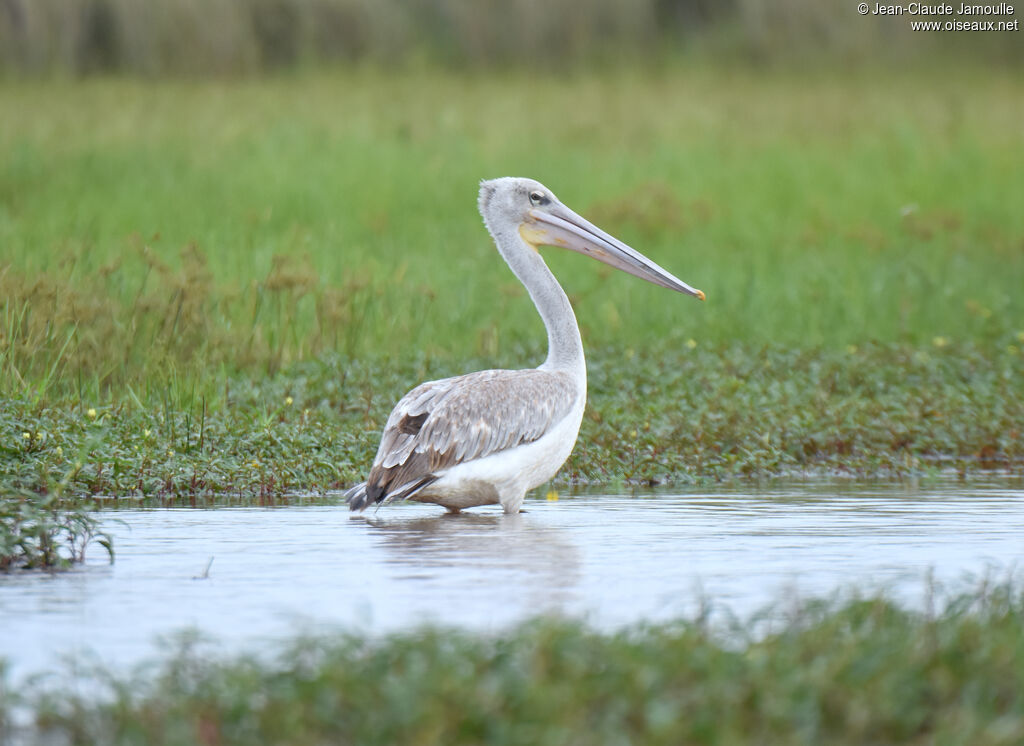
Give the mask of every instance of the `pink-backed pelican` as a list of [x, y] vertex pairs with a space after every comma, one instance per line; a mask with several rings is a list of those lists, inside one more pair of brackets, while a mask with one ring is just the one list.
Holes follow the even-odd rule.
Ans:
[[537, 251], [540, 245], [572, 249], [657, 285], [704, 299], [704, 293], [686, 284], [632, 248], [599, 229], [562, 204], [549, 189], [533, 179], [507, 177], [481, 182], [478, 204], [486, 226], [503, 258], [530, 294], [547, 330], [549, 355], [541, 366], [526, 370], [487, 370], [420, 384], [400, 400], [388, 418], [369, 477], [346, 493], [351, 511], [363, 510], [370, 502], [381, 504], [401, 499], [435, 503], [455, 512], [474, 506], [500, 504], [506, 513], [518, 513], [527, 491], [550, 480], [568, 458], [576, 442], [586, 402], [586, 368], [580, 332], [569, 299]]

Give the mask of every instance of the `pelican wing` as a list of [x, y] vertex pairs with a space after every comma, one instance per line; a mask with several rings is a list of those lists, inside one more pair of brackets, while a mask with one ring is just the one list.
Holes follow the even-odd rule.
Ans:
[[537, 440], [571, 411], [577, 393], [572, 377], [565, 372], [537, 370], [490, 370], [421, 384], [400, 400], [388, 419], [377, 455], [367, 481], [350, 491], [350, 507], [356, 511], [371, 501], [380, 502], [409, 497], [434, 481], [446, 470], [456, 465]]

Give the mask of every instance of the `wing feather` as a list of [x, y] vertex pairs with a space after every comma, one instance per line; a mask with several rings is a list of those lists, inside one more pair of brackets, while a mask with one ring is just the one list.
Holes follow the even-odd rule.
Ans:
[[[389, 417], [359, 506], [350, 501], [352, 509], [363, 507], [369, 502], [380, 502], [410, 495], [432, 482], [444, 471], [458, 464], [481, 458], [538, 439], [571, 410], [578, 393], [571, 376], [566, 372], [537, 370], [490, 370], [421, 384], [400, 400]], [[412, 490], [407, 489], [422, 482], [422, 486]]]

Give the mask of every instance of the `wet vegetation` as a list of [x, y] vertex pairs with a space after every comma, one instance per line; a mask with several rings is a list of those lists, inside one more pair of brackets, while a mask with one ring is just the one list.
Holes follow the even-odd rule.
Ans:
[[[774, 477], [810, 473], [864, 477], [915, 477], [955, 469], [964, 477], [983, 469], [1024, 475], [1024, 398], [1019, 394], [1024, 366], [1016, 353], [987, 354], [972, 345], [915, 348], [875, 345], [851, 351], [795, 351], [777, 348], [713, 347], [642, 353], [600, 350], [591, 355], [590, 402], [577, 447], [556, 484], [655, 484]], [[337, 490], [359, 479], [373, 458], [379, 433], [395, 401], [416, 382], [484, 367], [486, 359], [438, 363], [414, 354], [398, 366], [338, 358], [297, 365], [258, 383], [225, 377], [214, 395], [171, 402], [151, 398], [148, 405], [130, 394], [121, 400], [94, 404], [65, 400], [57, 406], [41, 406], [10, 400], [0, 424], [7, 444], [7, 487], [44, 494], [129, 500], [159, 498], [188, 503], [221, 495], [274, 498], [296, 492]]]
[[112, 536], [102, 529], [93, 508], [78, 501], [68, 504], [51, 495], [41, 497], [31, 493], [15, 496], [8, 494], [0, 498], [0, 571], [16, 568], [33, 569], [43, 568], [54, 569], [66, 568], [75, 563], [84, 561], [87, 549], [94, 542], [100, 545], [112, 562], [114, 557]]
[[35, 711], [34, 731], [23, 734], [26, 743], [219, 744], [332, 743], [559, 744], [682, 743], [901, 744], [968, 743], [979, 746], [1020, 743], [1024, 736], [1024, 597], [1005, 586], [994, 586], [913, 613], [880, 598], [796, 604], [724, 630], [697, 620], [604, 633], [575, 624], [541, 619], [494, 637], [449, 630], [425, 630], [379, 639], [350, 636], [301, 639], [274, 657], [221, 659], [195, 638], [187, 639], [161, 663], [129, 675], [79, 669], [19, 694]]

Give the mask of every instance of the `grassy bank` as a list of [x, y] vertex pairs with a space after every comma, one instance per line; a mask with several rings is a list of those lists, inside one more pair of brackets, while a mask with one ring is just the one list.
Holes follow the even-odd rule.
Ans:
[[[955, 470], [962, 478], [993, 471], [1024, 477], [1024, 359], [1011, 343], [1002, 351], [942, 341], [923, 347], [869, 345], [838, 351], [698, 345], [677, 350], [599, 350], [591, 357], [589, 402], [575, 450], [554, 484], [677, 484], [808, 475], [866, 478], [926, 477]], [[286, 499], [290, 493], [335, 491], [364, 478], [393, 403], [415, 382], [485, 367], [491, 360], [439, 361], [417, 355], [399, 365], [334, 357], [291, 366], [272, 377], [255, 380], [221, 373], [191, 387], [157, 386], [105, 400], [70, 396], [40, 401], [27, 397], [5, 399], [0, 416], [0, 456], [3, 462], [0, 503], [0, 566], [57, 566], [80, 556], [94, 536], [109, 546], [110, 536], [98, 535], [88, 499], [95, 497], [179, 504]]]
[[1024, 341], [1024, 180], [1024, 93], [1018, 78], [975, 68], [836, 76], [716, 72], [696, 66], [566, 75], [356, 71], [243, 81], [0, 82], [0, 127], [0, 460], [5, 516], [27, 509], [39, 495], [64, 503], [95, 495], [189, 498], [225, 492], [247, 498], [345, 486], [364, 473], [390, 405], [419, 380], [482, 368], [533, 365], [543, 358], [543, 330], [525, 294], [495, 253], [474, 209], [477, 181], [507, 173], [537, 176], [575, 208], [709, 294], [703, 305], [552, 249], [544, 254], [573, 297], [589, 355], [592, 392], [579, 446], [559, 479], [576, 482], [654, 482], [759, 477], [808, 471], [897, 476], [951, 467], [1021, 469]]
[[[556, 483], [675, 483], [813, 473], [871, 477], [917, 476], [955, 467], [963, 475], [992, 468], [1019, 474], [1024, 466], [1024, 362], [1018, 353], [987, 354], [974, 346], [946, 344], [923, 349], [881, 345], [835, 352], [713, 347], [639, 354], [630, 350], [596, 356], [590, 371], [590, 401], [575, 451]], [[268, 380], [253, 382], [225, 377], [211, 394], [162, 401], [157, 391], [107, 402], [71, 399], [44, 405], [9, 399], [0, 423], [7, 467], [4, 484], [8, 489], [75, 496], [202, 498], [224, 493], [248, 497], [338, 489], [364, 477], [393, 402], [417, 381], [484, 367], [486, 360], [438, 363], [419, 356], [397, 366], [336, 359], [296, 366]]]
[[185, 644], [163, 662], [132, 677], [102, 674], [76, 679], [57, 677], [23, 699], [34, 714], [39, 742], [94, 743], [232, 744], [297, 743], [683, 744], [687, 743], [900, 744], [968, 743], [978, 746], [1019, 743], [1024, 737], [1024, 646], [1020, 632], [1024, 611], [1020, 593], [999, 587], [946, 602], [928, 613], [909, 612], [879, 598], [795, 606], [768, 624], [739, 624], [727, 634], [693, 621], [608, 634], [567, 623], [537, 621], [494, 638], [453, 631], [423, 631], [375, 640], [354, 636], [300, 640], [273, 659], [217, 659], [201, 645]]

